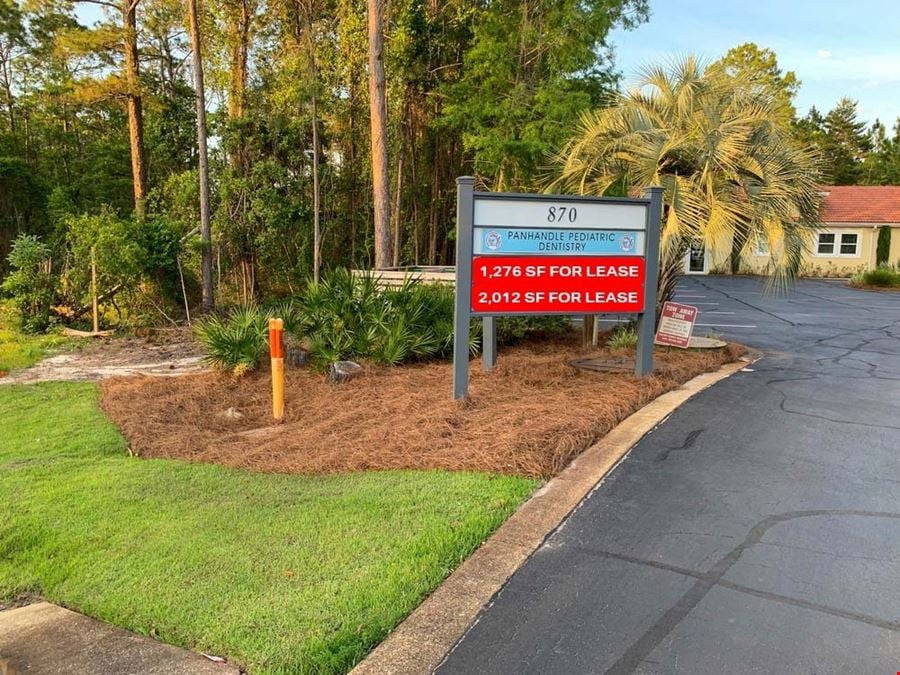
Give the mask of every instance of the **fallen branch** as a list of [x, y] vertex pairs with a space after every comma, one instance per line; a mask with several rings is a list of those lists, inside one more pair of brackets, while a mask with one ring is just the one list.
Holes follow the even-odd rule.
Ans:
[[[123, 285], [120, 284], [113, 287], [113, 288], [97, 297], [97, 303], [100, 304], [112, 298], [122, 289]], [[93, 302], [91, 304], [85, 305], [75, 309], [71, 318], [78, 318], [90, 310], [92, 310]]]
[[115, 333], [115, 330], [89, 331], [83, 331], [70, 328], [63, 328], [62, 334], [67, 337], [76, 337], [80, 338], [87, 337], [103, 337], [111, 335]]

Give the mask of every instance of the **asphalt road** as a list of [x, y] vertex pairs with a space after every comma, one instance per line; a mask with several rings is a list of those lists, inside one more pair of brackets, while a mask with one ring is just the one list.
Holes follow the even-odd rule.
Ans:
[[648, 435], [511, 579], [439, 668], [441, 674], [462, 673], [683, 673], [688, 674], [791, 673], [900, 673], [900, 295], [851, 290], [835, 282], [803, 281], [788, 295], [772, 296], [750, 278], [693, 277], [682, 283], [680, 298], [701, 308], [698, 335], [711, 330], [766, 351], [764, 359], [694, 398]]

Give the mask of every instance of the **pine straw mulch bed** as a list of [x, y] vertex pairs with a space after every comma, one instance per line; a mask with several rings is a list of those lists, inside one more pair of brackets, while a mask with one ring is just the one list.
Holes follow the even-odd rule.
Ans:
[[364, 375], [342, 385], [329, 384], [323, 375], [303, 370], [288, 371], [286, 378], [286, 407], [284, 424], [271, 426], [270, 378], [264, 371], [237, 379], [217, 372], [170, 378], [140, 377], [114, 378], [103, 382], [102, 409], [123, 431], [134, 453], [142, 457], [175, 458], [266, 472], [318, 474], [387, 469], [437, 469], [482, 471], [544, 478], [554, 475], [618, 423], [656, 397], [698, 375], [737, 359], [746, 350], [738, 344], [710, 351], [685, 351], [657, 348], [655, 375], [642, 380], [625, 373], [584, 372], [569, 365], [571, 359], [587, 356], [616, 360], [633, 359], [633, 352], [602, 349], [582, 352], [579, 336], [573, 335], [547, 342], [532, 342], [502, 350], [497, 367], [490, 373], [482, 372], [478, 360], [471, 363], [470, 398], [463, 403], [451, 400], [451, 364], [443, 362], [391, 368], [367, 366]]

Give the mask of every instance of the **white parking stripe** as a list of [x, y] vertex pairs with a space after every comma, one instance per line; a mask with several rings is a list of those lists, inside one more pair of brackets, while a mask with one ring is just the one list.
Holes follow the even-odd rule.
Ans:
[[706, 310], [700, 310], [703, 315], [715, 314], [718, 315], [734, 315], [735, 312], [724, 311]]

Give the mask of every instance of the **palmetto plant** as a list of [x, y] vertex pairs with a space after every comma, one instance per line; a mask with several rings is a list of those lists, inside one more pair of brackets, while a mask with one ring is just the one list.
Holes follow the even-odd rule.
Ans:
[[767, 242], [773, 279], [783, 282], [792, 278], [818, 224], [819, 190], [818, 156], [812, 149], [801, 147], [793, 140], [782, 115], [776, 115], [779, 103], [775, 96], [757, 83], [716, 66], [706, 67], [693, 57], [686, 57], [666, 67], [646, 67], [636, 88], [616, 95], [610, 106], [584, 115], [578, 132], [557, 158], [561, 168], [552, 188], [586, 194], [602, 195], [612, 188], [632, 192], [648, 185], [660, 185], [665, 189], [661, 244], [661, 271], [658, 301], [669, 300], [679, 277], [683, 257], [691, 241], [700, 240], [712, 246], [730, 241], [737, 256], [759, 241]]
[[196, 336], [203, 346], [206, 362], [216, 368], [238, 374], [242, 374], [256, 367], [267, 349], [267, 327], [269, 315], [254, 304], [235, 308], [226, 316], [211, 315], [196, 324], [194, 330]]
[[[310, 281], [303, 295], [276, 301], [263, 308], [253, 305], [235, 308], [225, 316], [213, 315], [199, 321], [194, 331], [203, 346], [207, 363], [221, 369], [240, 375], [258, 366], [267, 351], [267, 324], [270, 317], [283, 318], [286, 334], [308, 346], [313, 365], [321, 370], [337, 360], [362, 359], [393, 365], [411, 361], [448, 357], [452, 351], [454, 335], [454, 293], [452, 288], [408, 279], [398, 288], [381, 288], [375, 275], [338, 268], [325, 273], [319, 282]], [[503, 344], [515, 341], [533, 330], [564, 330], [571, 327], [559, 316], [526, 320], [522, 317], [506, 317], [498, 327], [498, 343]], [[469, 349], [473, 354], [480, 348], [481, 324], [476, 320], [470, 333]]]
[[323, 276], [322, 282], [310, 284], [300, 306], [301, 324], [300, 333], [309, 340], [313, 363], [320, 367], [337, 360], [349, 358], [364, 358], [387, 364], [396, 364], [411, 360], [445, 356], [452, 349], [454, 296], [452, 289], [442, 286], [425, 284], [409, 279], [398, 288], [381, 289], [375, 275], [336, 269]]

